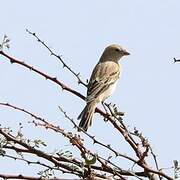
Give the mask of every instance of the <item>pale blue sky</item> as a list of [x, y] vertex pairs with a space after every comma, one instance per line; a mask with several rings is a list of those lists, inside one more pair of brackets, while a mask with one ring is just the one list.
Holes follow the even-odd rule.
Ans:
[[[81, 72], [81, 76], [85, 80], [90, 76], [92, 69], [97, 62], [102, 52], [106, 46], [112, 43], [118, 43], [127, 49], [132, 54], [122, 60], [122, 65], [123, 71], [116, 92], [108, 101], [116, 103], [121, 110], [125, 112], [124, 122], [133, 128], [135, 126], [148, 138], [158, 158], [161, 167], [170, 167], [174, 159], [180, 160], [179, 130], [180, 124], [179, 120], [180, 114], [180, 87], [179, 83], [180, 75], [180, 64], [173, 64], [173, 57], [180, 57], [180, 25], [179, 21], [180, 13], [179, 9], [180, 5], [180, 0], [153, 0], [149, 1], [139, 0], [130, 1], [114, 0], [109, 1], [101, 0], [97, 0], [86, 1], [80, 0], [72, 1], [68, 0], [64, 1], [60, 1], [56, 0], [52, 1], [35, 0], [27, 1], [20, 0], [14, 1], [7, 0], [1, 2], [1, 22], [0, 39], [6, 33], [11, 40], [11, 47], [8, 53], [34, 66], [51, 75], [55, 75], [61, 80], [85, 95], [86, 90], [83, 86], [78, 86], [74, 78], [66, 69], [62, 69], [61, 65], [55, 58], [50, 57], [46, 49], [42, 48], [38, 42], [26, 33], [26, 28], [36, 33], [57, 52], [62, 55], [64, 60], [77, 72]], [[1, 84], [0, 93], [0, 101], [7, 101], [30, 110], [53, 121], [61, 126], [71, 130], [71, 126], [58, 110], [57, 105], [63, 106], [70, 116], [76, 118], [84, 106], [84, 102], [66, 92], [62, 92], [57, 86], [43, 79], [39, 76], [17, 65], [12, 65], [0, 57], [0, 80]], [[113, 132], [110, 125], [106, 123], [97, 115], [95, 115], [93, 125], [88, 131], [108, 143], [111, 142], [121, 153], [131, 153], [126, 143]], [[19, 121], [23, 123], [27, 122], [30, 118], [14, 111], [0, 108], [0, 123], [5, 126], [13, 126], [16, 128]], [[47, 138], [43, 130], [40, 131], [34, 130], [38, 137], [51, 142], [51, 151], [56, 147], [61, 147], [62, 137], [52, 143], [53, 135]], [[32, 128], [29, 124], [25, 132], [28, 137], [37, 137], [34, 132], [32, 136]], [[23, 171], [17, 167], [12, 171]], [[98, 152], [98, 147], [93, 148]], [[8, 168], [4, 167], [4, 171]]]

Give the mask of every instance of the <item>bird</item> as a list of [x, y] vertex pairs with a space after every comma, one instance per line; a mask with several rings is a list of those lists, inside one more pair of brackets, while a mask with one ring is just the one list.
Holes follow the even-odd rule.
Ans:
[[104, 103], [105, 99], [106, 99], [113, 94], [114, 90], [116, 89], [117, 81], [118, 80], [120, 75], [121, 67], [118, 61], [124, 56], [130, 55], [130, 54], [126, 49], [121, 46], [117, 44], [113, 44], [106, 47], [96, 66], [95, 66], [93, 70], [89, 81], [87, 87], [86, 105], [82, 112], [80, 114], [77, 119], [80, 120], [78, 131], [83, 131], [81, 130], [87, 131], [88, 129], [92, 124], [93, 115], [98, 104], [100, 103]]

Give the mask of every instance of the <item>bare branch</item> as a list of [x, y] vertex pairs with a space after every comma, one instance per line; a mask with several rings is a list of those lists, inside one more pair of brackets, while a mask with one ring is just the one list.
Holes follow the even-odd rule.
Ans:
[[[19, 179], [24, 179], [28, 180], [26, 179], [31, 180], [43, 180], [43, 178], [39, 177], [26, 176], [19, 174], [21, 175], [14, 175], [4, 174], [0, 174], [0, 177], [4, 179], [18, 179], [21, 180]], [[83, 180], [81, 179], [66, 179], [62, 178], [64, 179], [58, 178], [50, 178], [47, 180]]]
[[62, 58], [61, 56], [53, 52], [49, 46], [36, 35], [37, 34], [30, 31], [27, 29], [25, 30], [31, 35], [36, 38], [39, 43], [43, 45], [41, 46], [43, 46], [51, 53], [49, 54], [55, 57], [62, 63], [63, 67], [63, 68], [67, 68], [77, 79], [79, 84], [84, 84], [82, 85], [87, 86], [87, 84], [86, 84], [82, 81], [80, 77], [80, 73], [77, 73], [68, 66]]

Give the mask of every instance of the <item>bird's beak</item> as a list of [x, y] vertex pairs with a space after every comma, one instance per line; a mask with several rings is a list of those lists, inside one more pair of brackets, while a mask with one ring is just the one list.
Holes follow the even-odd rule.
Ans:
[[124, 55], [130, 55], [130, 53], [126, 51], [125, 53], [124, 51]]

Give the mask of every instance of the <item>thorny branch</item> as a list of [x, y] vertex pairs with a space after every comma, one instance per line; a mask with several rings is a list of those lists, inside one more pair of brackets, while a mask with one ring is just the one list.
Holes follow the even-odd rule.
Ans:
[[[1, 105], [5, 106], [10, 107], [23, 112], [31, 116], [37, 120], [41, 122], [42, 123], [40, 123], [33, 121], [33, 123], [37, 126], [45, 127], [46, 129], [50, 129], [58, 133], [61, 133], [64, 137], [68, 138], [71, 144], [77, 147], [80, 151], [83, 157], [86, 158], [85, 155], [87, 153], [89, 153], [93, 155], [94, 156], [96, 155], [90, 152], [90, 150], [88, 150], [84, 147], [82, 142], [81, 141], [80, 137], [77, 137], [77, 135], [74, 135], [73, 137], [72, 133], [67, 133], [59, 127], [53, 125], [48, 122], [45, 119], [38, 116], [26, 110], [12, 105], [7, 103], [0, 103], [0, 105]], [[106, 163], [103, 163], [104, 169], [101, 168], [101, 170], [106, 172], [115, 174], [118, 173], [113, 171], [108, 165], [107, 167], [107, 161]], [[123, 170], [120, 170], [121, 174], [126, 174], [132, 175], [132, 172]], [[14, 149], [15, 151], [22, 152], [26, 152], [26, 150], [17, 148], [11, 148]], [[66, 160], [68, 159], [61, 159], [61, 161], [69, 162], [71, 162]], [[92, 169], [98, 169], [98, 167], [94, 166], [93, 165]], [[80, 162], [76, 161], [70, 161], [72, 162], [80, 164]], [[108, 162], [111, 163], [109, 160]], [[126, 157], [125, 154], [124, 157]], [[54, 157], [54, 158], [58, 159], [55, 157]], [[134, 162], [136, 162], [135, 159]], [[100, 161], [101, 163], [103, 162], [101, 161]], [[72, 138], [75, 137], [77, 138]], [[129, 158], [131, 159], [130, 156]], [[121, 178], [123, 179], [122, 176]], [[141, 174], [143, 174], [142, 172]], [[120, 174], [119, 175], [120, 177]]]
[[[54, 157], [53, 156], [43, 152], [29, 145], [21, 140], [17, 140], [17, 138], [11, 134], [10, 133], [6, 133], [4, 129], [3, 131], [3, 128], [0, 128], [0, 134], [4, 136], [7, 140], [7, 141], [11, 141], [23, 147], [24, 148], [26, 148], [29, 152], [47, 160], [54, 164], [57, 167], [61, 167], [69, 171], [73, 174], [75, 173], [73, 169], [69, 166], [65, 164], [64, 164], [59, 161]], [[77, 175], [81, 176], [81, 172], [77, 170]]]
[[[137, 160], [134, 159], [124, 154], [122, 154], [114, 149], [112, 148], [110, 144], [107, 145], [96, 139], [95, 136], [93, 136], [88, 133], [82, 129], [81, 130], [82, 132], [90, 138], [93, 142], [93, 144], [99, 144], [99, 145], [104, 147], [114, 153], [116, 157], [120, 156], [133, 162], [133, 163], [137, 163]], [[65, 111], [59, 106], [60, 111], [64, 114], [65, 118], [66, 118], [73, 124], [75, 128], [79, 129], [80, 127], [75, 123], [73, 119], [69, 117]]]
[[[163, 179], [161, 177], [171, 180], [174, 179], [167, 175], [163, 172], [159, 170], [157, 163], [156, 157], [154, 157], [156, 164], [157, 170], [151, 169], [146, 160], [146, 156], [147, 158], [150, 149], [153, 156], [152, 150], [149, 144], [143, 136], [136, 133], [129, 132], [126, 126], [121, 119], [112, 113], [110, 114], [104, 113], [101, 109], [96, 108], [96, 112], [100, 114], [110, 122], [115, 128], [124, 137], [125, 141], [129, 144], [136, 154], [137, 160], [130, 157], [124, 155], [115, 150], [109, 145], [104, 144], [98, 140], [93, 136], [89, 134], [84, 132], [87, 136], [93, 140], [93, 142], [98, 144], [108, 149], [113, 152], [116, 156], [120, 156], [134, 162], [136, 164], [143, 168], [144, 172], [135, 172], [127, 171], [123, 170], [110, 161], [110, 159], [105, 159], [93, 153], [84, 146], [81, 139], [79, 135], [73, 134], [64, 130], [59, 127], [52, 124], [28, 111], [18, 107], [11, 105], [7, 103], [0, 103], [2, 105], [10, 107], [24, 112], [32, 116], [35, 120], [33, 121], [34, 125], [48, 129], [50, 129], [61, 134], [65, 137], [69, 139], [70, 143], [74, 146], [76, 146], [81, 153], [82, 158], [86, 159], [86, 154], [90, 154], [94, 157], [96, 157], [101, 166], [97, 166], [93, 164], [89, 165], [85, 163], [86, 170], [83, 174], [79, 169], [74, 169], [66, 164], [62, 163], [65, 162], [73, 163], [78, 166], [83, 163], [76, 159], [70, 160], [65, 158], [61, 159], [61, 157], [50, 155], [39, 150], [20, 140], [17, 140], [16, 137], [9, 133], [6, 133], [3, 128], [0, 128], [0, 134], [4, 136], [7, 141], [12, 141], [22, 147], [21, 148], [16, 146], [4, 145], [3, 148], [7, 149], [11, 149], [17, 152], [26, 153], [30, 153], [45, 159], [54, 164], [54, 166], [63, 168], [60, 171], [67, 173], [71, 173], [76, 175], [80, 177], [89, 177], [92, 175], [105, 179], [106, 176], [91, 170], [97, 170], [107, 172], [121, 179], [126, 179], [122, 176], [134, 176], [140, 179], [139, 176], [149, 177], [149, 178], [153, 179], [153, 174], [159, 175], [159, 179]], [[6, 53], [1, 49], [0, 54], [5, 57], [13, 64], [14, 63], [18, 64], [36, 73], [60, 86], [64, 90], [65, 90], [82, 99], [85, 100], [85, 97], [81, 94], [60, 81], [55, 77], [50, 76], [47, 74], [29, 65], [24, 62], [12, 57]], [[79, 80], [77, 81], [85, 86], [87, 85], [79, 78], [79, 73], [75, 73], [62, 59], [59, 55], [55, 54], [36, 34], [31, 32], [27, 30], [28, 33], [32, 35], [54, 56], [60, 60], [64, 67], [65, 67]], [[77, 126], [72, 119], [68, 117], [66, 113], [61, 109], [67, 119], [68, 118], [73, 123], [76, 128]], [[139, 137], [141, 144], [134, 139], [133, 135]], [[14, 176], [3, 175], [7, 179], [12, 179]], [[25, 176], [19, 175], [20, 180]], [[0, 177], [3, 177], [1, 174]]]
[[[14, 175], [4, 174], [0, 174], [0, 178], [3, 178], [4, 180], [9, 179], [18, 179], [33, 180], [43, 180], [43, 178], [41, 177], [25, 176], [20, 174], [21, 175]], [[50, 178], [47, 180], [83, 180], [81, 179], [66, 179], [62, 178], [64, 179], [60, 178]]]
[[80, 77], [80, 73], [76, 73], [73, 69], [72, 71], [72, 67], [71, 69], [70, 66], [67, 65], [60, 55], [57, 54], [53, 52], [49, 46], [37, 36], [37, 34], [32, 32], [27, 29], [25, 30], [31, 35], [37, 39], [37, 41], [41, 43], [42, 45], [43, 46], [51, 53], [49, 54], [55, 57], [62, 63], [63, 67], [68, 69], [77, 79], [79, 84], [84, 84], [82, 85], [87, 86], [81, 79]]
[[73, 94], [74, 94], [79, 97], [83, 99], [85, 99], [85, 97], [78, 92], [70, 88], [60, 81], [55, 77], [50, 76], [47, 74], [37, 69], [32, 66], [29, 65], [22, 61], [16, 59], [10, 56], [2, 51], [0, 51], [0, 54], [9, 59], [12, 64], [15, 63], [25, 67], [26, 68], [30, 70], [35, 72], [36, 73], [40, 75], [46, 79], [51, 81], [55, 83], [61, 87], [62, 89], [72, 93]]

